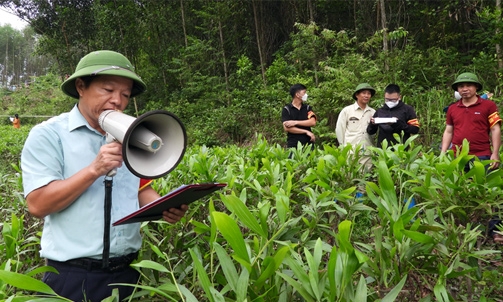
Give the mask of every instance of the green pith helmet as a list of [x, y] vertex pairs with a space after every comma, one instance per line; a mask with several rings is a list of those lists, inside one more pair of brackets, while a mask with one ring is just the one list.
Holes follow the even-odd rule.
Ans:
[[128, 59], [121, 54], [113, 51], [105, 50], [90, 52], [80, 60], [73, 74], [61, 84], [61, 88], [64, 93], [71, 97], [79, 99], [79, 95], [75, 86], [75, 79], [86, 76], [105, 75], [111, 75], [124, 77], [133, 80], [133, 85], [131, 93], [131, 97], [138, 95], [146, 90], [146, 86], [139, 76], [134, 72], [134, 68]]
[[457, 87], [459, 83], [475, 83], [477, 87], [477, 91], [478, 91], [482, 90], [483, 86], [482, 85], [479, 81], [477, 75], [476, 75], [473, 73], [466, 72], [459, 75], [458, 76], [455, 81], [452, 85], [453, 90], [457, 91]]
[[353, 99], [357, 101], [356, 94], [359, 92], [363, 90], [368, 90], [371, 92], [371, 96], [373, 97], [375, 93], [375, 90], [370, 84], [366, 83], [360, 83], [356, 88], [353, 94]]

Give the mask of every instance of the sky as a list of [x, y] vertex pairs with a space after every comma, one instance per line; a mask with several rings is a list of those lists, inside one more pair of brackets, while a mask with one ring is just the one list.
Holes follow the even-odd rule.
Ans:
[[14, 28], [18, 30], [22, 30], [24, 27], [28, 25], [27, 22], [23, 21], [13, 14], [9, 13], [7, 9], [3, 7], [0, 7], [0, 25], [4, 26], [8, 24], [9, 24]]

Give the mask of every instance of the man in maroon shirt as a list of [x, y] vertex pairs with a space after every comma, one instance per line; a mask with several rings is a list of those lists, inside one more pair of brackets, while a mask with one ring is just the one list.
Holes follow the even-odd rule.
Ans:
[[[498, 168], [500, 159], [499, 151], [501, 144], [501, 119], [496, 104], [490, 100], [480, 97], [476, 92], [482, 90], [482, 85], [475, 74], [471, 73], [461, 73], [451, 87], [460, 94], [461, 99], [447, 108], [446, 128], [443, 135], [442, 144], [442, 153], [446, 152], [452, 142], [452, 148], [456, 153], [457, 148], [461, 148], [463, 140], [466, 139], [469, 143], [469, 154], [477, 156], [480, 160], [485, 160], [489, 159], [494, 161], [490, 165], [491, 170]], [[488, 233], [496, 242], [503, 243], [503, 237], [496, 232], [499, 228], [496, 226], [501, 225], [501, 220], [497, 217], [493, 217], [489, 223], [488, 229]], [[467, 171], [470, 169], [468, 163], [464, 170]]]
[[449, 106], [447, 113], [446, 126], [443, 136], [442, 143], [442, 152], [446, 152], [452, 144], [452, 149], [456, 152], [456, 148], [461, 148], [463, 140], [466, 139], [469, 143], [469, 154], [476, 155], [480, 160], [485, 160], [489, 159], [493, 160], [490, 167], [493, 169], [498, 168], [500, 159], [499, 150], [501, 143], [501, 119], [496, 105], [493, 101], [481, 98], [476, 92], [482, 90], [482, 85], [475, 74], [471, 73], [461, 73], [451, 87], [461, 95], [461, 99], [457, 102]]

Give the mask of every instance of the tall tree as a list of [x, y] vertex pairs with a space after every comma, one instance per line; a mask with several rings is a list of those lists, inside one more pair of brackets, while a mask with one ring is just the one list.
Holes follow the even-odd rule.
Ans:
[[262, 23], [258, 20], [260, 19], [259, 14], [260, 10], [258, 9], [259, 5], [256, 0], [252, 0], [253, 13], [255, 28], [255, 35], [260, 62], [260, 67], [262, 76], [263, 84], [266, 85], [265, 72], [265, 64], [263, 50], [263, 43], [261, 37], [262, 27], [261, 29], [259, 25]]

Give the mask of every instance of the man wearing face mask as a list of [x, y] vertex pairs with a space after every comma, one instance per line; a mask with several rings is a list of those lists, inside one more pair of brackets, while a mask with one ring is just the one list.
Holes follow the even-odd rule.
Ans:
[[[377, 146], [381, 148], [383, 140], [387, 140], [389, 144], [394, 144], [398, 143], [393, 136], [394, 132], [400, 134], [403, 142], [404, 142], [413, 134], [417, 134], [419, 131], [419, 124], [416, 113], [413, 107], [402, 102], [400, 92], [400, 87], [395, 84], [389, 84], [385, 89], [385, 104], [375, 112], [367, 128], [367, 132], [370, 134], [374, 134], [378, 132], [378, 137]], [[396, 121], [381, 123], [375, 118], [394, 118]]]
[[305, 103], [308, 97], [307, 88], [301, 84], [295, 84], [290, 89], [290, 94], [292, 97], [292, 103], [285, 105], [282, 111], [282, 117], [283, 127], [287, 134], [287, 147], [292, 148], [296, 148], [299, 142], [303, 145], [312, 144], [315, 142], [315, 136], [310, 129], [316, 125], [316, 116], [311, 106], [306, 104]]

